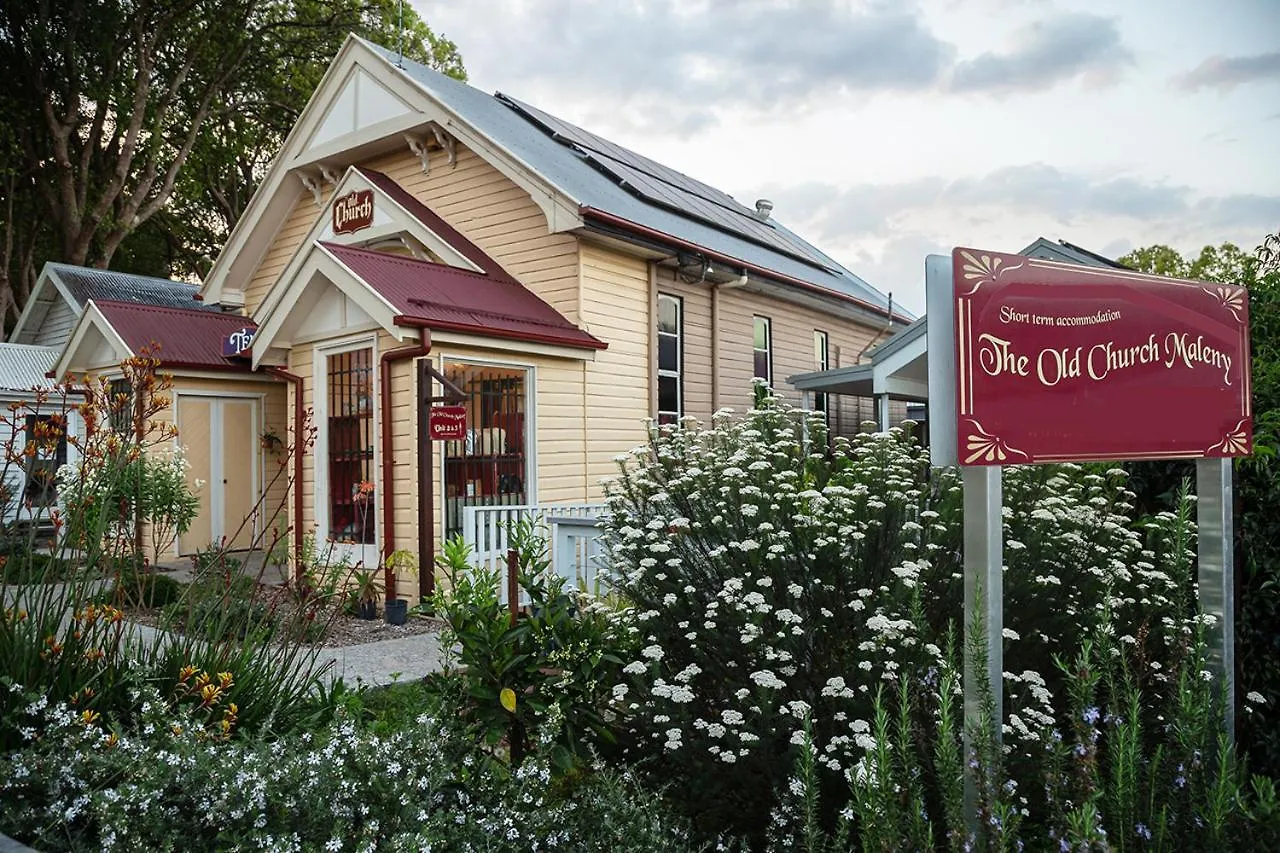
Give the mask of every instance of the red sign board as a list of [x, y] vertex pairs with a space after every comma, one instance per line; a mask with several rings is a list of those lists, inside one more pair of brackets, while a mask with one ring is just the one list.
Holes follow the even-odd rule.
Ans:
[[428, 430], [428, 440], [456, 440], [465, 438], [467, 426], [465, 406], [455, 405], [445, 405], [429, 407]]
[[371, 226], [374, 218], [373, 190], [354, 191], [336, 199], [333, 204], [332, 225], [334, 234], [351, 233]]
[[1247, 291], [1241, 286], [1172, 279], [1118, 270], [1058, 263], [1020, 256], [957, 247], [953, 253], [957, 354], [958, 452], [961, 465], [999, 465], [1042, 462], [1247, 456], [1253, 448]]

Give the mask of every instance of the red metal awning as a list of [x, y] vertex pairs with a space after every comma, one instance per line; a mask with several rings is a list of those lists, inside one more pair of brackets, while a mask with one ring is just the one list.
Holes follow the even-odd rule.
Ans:
[[158, 358], [163, 366], [226, 371], [251, 372], [248, 359], [223, 356], [223, 342], [228, 335], [240, 329], [255, 325], [242, 315], [218, 313], [206, 310], [177, 309], [105, 300], [92, 300], [95, 306], [131, 351], [138, 355], [144, 348], [151, 348], [151, 354]]

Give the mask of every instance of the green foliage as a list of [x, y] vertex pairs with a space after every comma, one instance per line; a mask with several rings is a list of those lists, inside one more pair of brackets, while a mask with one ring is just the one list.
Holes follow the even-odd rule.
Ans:
[[[717, 418], [709, 430], [657, 428], [609, 489], [608, 554], [616, 586], [634, 607], [628, 612], [638, 645], [618, 689], [622, 747], [657, 779], [678, 780], [680, 805], [707, 839], [725, 831], [762, 846], [794, 766], [797, 745], [811, 739], [822, 791], [817, 807], [824, 832], [839, 833], [849, 774], [857, 780], [849, 831], [870, 849], [963, 844], [956, 776], [960, 710], [937, 686], [957, 689], [959, 678], [945, 648], [960, 619], [962, 517], [958, 477], [954, 471], [931, 469], [922, 448], [899, 430], [839, 441], [827, 453], [821, 418], [807, 419], [772, 400], [738, 420]], [[1070, 703], [1074, 674], [1054, 662], [1096, 660], [1083, 643], [1106, 631], [1117, 656], [1130, 659], [1141, 685], [1141, 730], [1161, 740], [1172, 736], [1156, 719], [1184, 720], [1169, 710], [1188, 671], [1200, 678], [1189, 653], [1197, 623], [1192, 620], [1193, 534], [1190, 500], [1153, 518], [1136, 521], [1124, 471], [1113, 467], [1015, 466], [1004, 471], [1004, 747], [969, 734], [972, 751], [962, 757], [982, 771], [979, 801], [993, 850], [1051, 827], [1047, 767], [1066, 758], [1044, 749], [1056, 736], [1075, 746]], [[1109, 768], [1072, 789], [1064, 818], [1083, 837], [1112, 820], [1104, 792]], [[1109, 659], [1091, 684], [1094, 705], [1122, 707], [1123, 684]]]
[[[1251, 371], [1254, 417], [1254, 456], [1236, 463], [1237, 550], [1244, 570], [1238, 574], [1236, 597], [1241, 604], [1236, 627], [1240, 695], [1261, 695], [1265, 703], [1242, 702], [1239, 718], [1240, 742], [1255, 769], [1280, 775], [1280, 674], [1272, 664], [1280, 652], [1280, 457], [1280, 302], [1280, 268], [1276, 265], [1278, 237], [1270, 234], [1253, 258], [1230, 244], [1219, 247], [1207, 246], [1194, 258], [1183, 258], [1167, 247], [1155, 246], [1135, 251], [1121, 260], [1142, 271], [1248, 285], [1250, 298]], [[1172, 506], [1179, 482], [1195, 474], [1189, 463], [1163, 462], [1155, 463], [1128, 463], [1140, 511], [1151, 514]]]
[[604, 715], [609, 688], [615, 683], [621, 662], [616, 650], [621, 641], [607, 607], [585, 595], [565, 591], [563, 578], [550, 576], [546, 543], [528, 521], [514, 524], [510, 539], [519, 556], [519, 587], [528, 605], [514, 622], [499, 590], [504, 589], [499, 572], [469, 565], [469, 548], [457, 537], [445, 543], [439, 561], [449, 587], [437, 592], [434, 611], [447, 622], [441, 645], [454, 648], [459, 669], [428, 677], [429, 688], [444, 696], [455, 690], [465, 696], [462, 715], [491, 754], [503, 756], [517, 768], [533, 746], [533, 734], [554, 720], [557, 738], [547, 746], [554, 766], [564, 772], [579, 766], [589, 758], [591, 745], [612, 737]]
[[[555, 776], [544, 753], [534, 753], [517, 772], [484, 758], [453, 706], [421, 708], [412, 720], [384, 731], [340, 708], [337, 718], [313, 731], [287, 734], [273, 740], [227, 740], [210, 733], [198, 711], [185, 704], [173, 711], [156, 692], [141, 691], [140, 713], [118, 732], [24, 697], [17, 720], [34, 735], [21, 750], [0, 756], [0, 830], [46, 850], [210, 850], [335, 851], [480, 850], [517, 853], [540, 849], [634, 852], [690, 850], [685, 829], [626, 774], [593, 770], [569, 780]], [[347, 701], [380, 703], [372, 693]], [[554, 732], [540, 733], [539, 741], [556, 741]]]

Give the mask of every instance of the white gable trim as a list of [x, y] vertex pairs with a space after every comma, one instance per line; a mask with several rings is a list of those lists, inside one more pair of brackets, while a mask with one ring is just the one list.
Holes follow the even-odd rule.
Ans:
[[12, 343], [23, 343], [22, 336], [28, 333], [35, 335], [56, 298], [45, 298], [45, 292], [50, 287], [54, 288], [53, 297], [59, 297], [66, 302], [77, 317], [81, 314], [82, 308], [61, 279], [53, 263], [46, 263], [9, 338]]
[[[252, 365], [255, 369], [262, 363], [273, 363], [267, 356], [273, 347], [286, 347], [294, 342], [281, 340], [281, 334], [288, 320], [293, 316], [295, 304], [311, 286], [333, 287], [347, 297], [379, 326], [401, 342], [408, 335], [416, 337], [416, 332], [395, 325], [395, 318], [399, 315], [394, 306], [385, 299], [322, 246], [312, 244], [304, 262], [289, 278], [282, 277], [276, 286], [284, 290], [270, 308], [265, 308], [254, 315], [258, 330], [254, 340]], [[299, 336], [304, 337], [307, 333], [303, 330]]]
[[102, 366], [98, 364], [89, 364], [79, 361], [81, 350], [90, 344], [102, 341], [115, 353], [115, 359], [106, 366], [113, 366], [121, 361], [136, 356], [97, 307], [92, 299], [87, 304], [71, 336], [54, 369], [55, 377], [58, 381], [62, 381], [68, 372], [83, 373]]
[[[371, 239], [403, 232], [408, 233], [451, 265], [480, 273], [485, 272], [444, 239], [414, 217], [382, 189], [351, 167], [334, 190], [310, 230], [256, 310], [254, 316], [265, 316], [271, 313], [289, 290], [289, 284], [310, 255], [317, 240], [347, 244], [362, 243]], [[335, 235], [332, 231], [332, 212], [334, 200], [350, 191], [370, 189], [374, 192], [375, 221], [372, 227], [350, 234]], [[379, 221], [378, 213], [384, 210], [389, 216]]]
[[[360, 38], [350, 35], [329, 67], [304, 111], [270, 166], [263, 181], [205, 279], [201, 292], [205, 302], [244, 305], [243, 289], [267, 253], [278, 232], [304, 191], [296, 173], [338, 159], [344, 167], [375, 143], [391, 141], [396, 145], [404, 145], [403, 132], [435, 124], [462, 143], [527, 192], [546, 217], [552, 232], [582, 227], [578, 201], [482, 134], [433, 98], [428, 89], [407, 76]], [[408, 115], [381, 120], [361, 130], [309, 149], [307, 145], [343, 90], [343, 83], [356, 68], [364, 70], [388, 92], [412, 107]]]

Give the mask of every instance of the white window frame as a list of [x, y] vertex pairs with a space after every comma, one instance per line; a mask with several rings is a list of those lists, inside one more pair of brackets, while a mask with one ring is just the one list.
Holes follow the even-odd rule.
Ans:
[[[440, 373], [447, 376], [447, 368], [450, 363], [521, 370], [525, 372], [525, 402], [526, 412], [524, 436], [525, 458], [525, 488], [527, 505], [538, 505], [537, 456], [537, 413], [536, 408], [537, 366], [534, 362], [490, 358], [470, 355], [457, 355], [441, 352], [435, 366]], [[436, 500], [439, 517], [439, 526], [435, 533], [443, 542], [447, 521], [445, 511], [446, 454], [443, 446], [437, 446], [434, 453], [435, 459], [434, 467], [438, 476], [439, 490]], [[443, 390], [432, 381], [433, 394], [442, 396]]]
[[[763, 378], [769, 386], [773, 386], [772, 337], [772, 327], [771, 318], [761, 315], [753, 315], [752, 341], [753, 363], [753, 378]], [[764, 352], [766, 356], [766, 376], [760, 377], [756, 374], [755, 361], [755, 354], [759, 352]], [[765, 337], [765, 347], [763, 350], [755, 346], [755, 333], [756, 323], [764, 323]]]
[[[829, 360], [830, 344], [829, 335], [826, 331], [814, 329], [815, 365], [817, 370], [824, 371], [829, 370]], [[819, 391], [814, 394], [814, 409], [820, 411], [829, 416], [828, 405], [829, 399], [827, 393]]]
[[[313, 414], [317, 427], [315, 444], [312, 455], [314, 470], [314, 516], [316, 543], [319, 548], [326, 548], [333, 559], [347, 558], [353, 563], [360, 562], [368, 569], [380, 565], [380, 546], [382, 537], [381, 498], [379, 491], [383, 486], [380, 481], [381, 461], [381, 422], [379, 353], [377, 335], [362, 335], [335, 341], [313, 349]], [[362, 349], [371, 349], [374, 455], [372, 469], [376, 485], [373, 511], [375, 519], [375, 542], [368, 544], [341, 543], [332, 540], [330, 527], [328, 429], [328, 357]]]
[[[679, 423], [684, 414], [683, 383], [683, 301], [681, 297], [659, 292], [657, 299], [660, 307], [665, 299], [675, 306], [676, 314], [676, 332], [663, 331], [655, 317], [655, 328], [658, 344], [658, 356], [655, 360], [658, 392], [655, 396], [655, 418], [660, 421], [663, 415], [674, 415], [675, 423]], [[661, 392], [660, 386], [662, 378], [674, 378], [676, 382], [676, 411], [660, 409]], [[660, 362], [661, 342], [664, 336], [675, 339], [676, 347], [676, 368], [672, 370], [663, 369]]]

